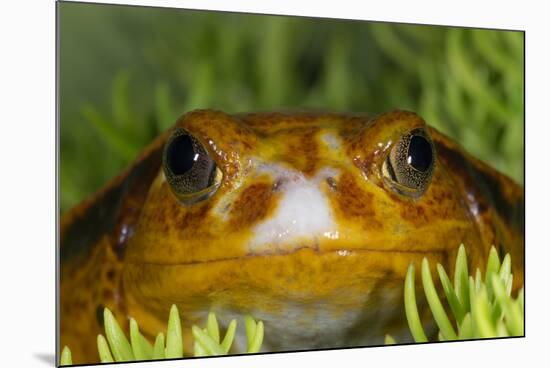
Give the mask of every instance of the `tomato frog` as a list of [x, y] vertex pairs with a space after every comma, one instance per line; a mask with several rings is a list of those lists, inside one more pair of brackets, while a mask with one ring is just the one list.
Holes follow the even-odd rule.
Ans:
[[[129, 315], [139, 321], [141, 332], [151, 339], [165, 328], [170, 306], [176, 303], [181, 315], [187, 352], [193, 344], [188, 329], [193, 324], [204, 325], [208, 311], [215, 312], [222, 326], [248, 313], [265, 323], [264, 351], [281, 351], [383, 344], [384, 334], [392, 334], [400, 342], [410, 341], [403, 305], [403, 284], [409, 263], [418, 266], [424, 257], [452, 272], [459, 244], [466, 246], [470, 270], [484, 266], [492, 244], [502, 254], [511, 253], [515, 290], [523, 283], [524, 241], [524, 188], [468, 153], [456, 143], [424, 122], [415, 112], [395, 111], [375, 116], [328, 113], [248, 113], [231, 115], [213, 110], [196, 110], [183, 115], [173, 127], [154, 140], [131, 165], [95, 194], [63, 215], [60, 226], [60, 343], [71, 347], [75, 363], [99, 361], [94, 339], [102, 330], [103, 307], [110, 308], [122, 326], [127, 329]], [[243, 332], [236, 337], [236, 347], [244, 345]], [[417, 294], [421, 311], [428, 304]], [[422, 316], [429, 329], [428, 314]]]

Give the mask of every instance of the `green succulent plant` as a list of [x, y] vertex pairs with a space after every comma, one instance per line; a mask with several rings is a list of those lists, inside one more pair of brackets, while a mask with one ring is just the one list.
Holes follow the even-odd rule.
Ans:
[[[424, 257], [421, 267], [421, 276], [424, 292], [434, 320], [439, 329], [438, 339], [442, 341], [500, 337], [519, 336], [524, 335], [524, 288], [520, 289], [516, 298], [511, 295], [513, 277], [511, 270], [511, 258], [508, 253], [501, 262], [495, 247], [491, 248], [484, 277], [477, 268], [474, 276], [469, 275], [465, 248], [461, 244], [457, 256], [453, 283], [441, 265], [437, 263], [437, 271], [448, 306], [452, 313], [448, 315], [441, 301], [437, 290], [432, 279], [428, 260]], [[415, 342], [427, 342], [428, 339], [420, 321], [416, 300], [415, 289], [415, 270], [412, 264], [408, 268], [404, 291], [404, 300], [407, 320], [410, 330]], [[396, 343], [395, 339], [388, 335], [385, 340], [387, 344]]]
[[[140, 332], [138, 323], [132, 318], [130, 319], [129, 340], [126, 336], [109, 309], [104, 308], [104, 321], [105, 337], [101, 334], [97, 336], [97, 347], [101, 363], [183, 358], [183, 348], [182, 328], [178, 308], [172, 304], [169, 315], [166, 336], [160, 331], [152, 345]], [[192, 325], [192, 334], [194, 338], [193, 355], [197, 357], [202, 356], [225, 355], [229, 353], [234, 339], [237, 327], [237, 322], [234, 318], [228, 325], [225, 335], [221, 340], [220, 328], [215, 313], [209, 312], [205, 329]], [[260, 351], [264, 334], [263, 321], [256, 321], [251, 315], [244, 315], [245, 332], [247, 339], [247, 349], [244, 353], [256, 353]], [[72, 354], [69, 347], [65, 346], [61, 352], [60, 365], [72, 365]]]

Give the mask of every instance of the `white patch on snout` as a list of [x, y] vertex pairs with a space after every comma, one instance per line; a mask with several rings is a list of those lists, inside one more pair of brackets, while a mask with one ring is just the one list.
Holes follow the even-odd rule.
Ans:
[[[273, 176], [275, 182], [280, 183], [276, 189], [281, 195], [278, 205], [271, 218], [259, 224], [253, 229], [254, 237], [250, 244], [250, 250], [254, 253], [260, 253], [264, 251], [281, 249], [282, 244], [285, 250], [290, 250], [295, 247], [304, 246], [304, 242], [315, 242], [319, 237], [337, 233], [337, 229], [328, 200], [320, 188], [325, 179], [336, 174], [336, 169], [323, 169], [314, 178], [306, 178], [301, 172], [276, 165], [262, 165], [257, 168], [259, 172], [268, 173]], [[299, 240], [299, 242], [293, 243], [294, 240]]]

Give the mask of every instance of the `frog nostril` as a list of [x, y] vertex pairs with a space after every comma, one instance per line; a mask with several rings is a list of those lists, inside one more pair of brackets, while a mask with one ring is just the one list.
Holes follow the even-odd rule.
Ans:
[[327, 183], [332, 190], [338, 190], [336, 180], [332, 177], [327, 177], [326, 180]]
[[275, 180], [272, 186], [272, 191], [276, 192], [280, 190], [281, 190], [282, 185], [284, 184], [284, 180], [279, 178], [280, 179]]

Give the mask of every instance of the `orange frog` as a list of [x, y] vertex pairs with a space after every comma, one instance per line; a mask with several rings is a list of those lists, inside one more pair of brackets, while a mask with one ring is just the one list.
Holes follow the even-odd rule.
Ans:
[[[403, 286], [408, 264], [419, 264], [424, 256], [451, 271], [459, 245], [465, 244], [471, 269], [484, 266], [491, 246], [513, 257], [514, 289], [523, 284], [524, 236], [524, 188], [470, 155], [412, 112], [396, 111], [376, 116], [309, 113], [257, 113], [230, 115], [208, 109], [188, 112], [169, 130], [158, 138], [123, 172], [101, 190], [65, 214], [61, 220], [60, 271], [60, 344], [71, 347], [75, 364], [98, 362], [95, 338], [102, 330], [102, 308], [109, 307], [123, 327], [128, 328], [128, 315], [137, 319], [144, 334], [151, 338], [164, 329], [170, 306], [174, 303], [179, 307], [184, 329], [194, 324], [204, 325], [208, 311], [214, 311], [223, 327], [233, 318], [249, 313], [265, 323], [264, 352], [381, 344], [387, 332], [401, 342], [410, 341], [403, 305]], [[191, 347], [191, 337], [184, 338], [188, 352]], [[243, 344], [243, 336], [237, 336], [236, 345]]]

